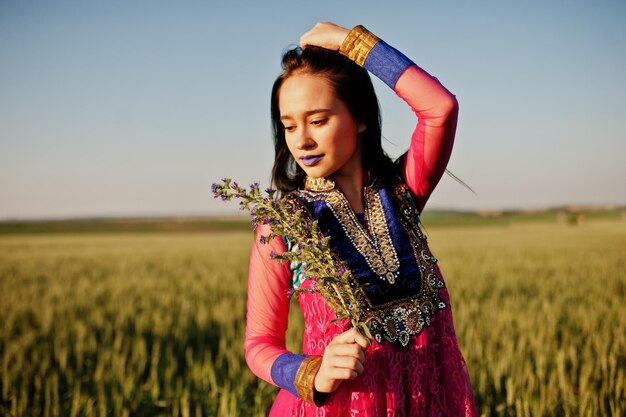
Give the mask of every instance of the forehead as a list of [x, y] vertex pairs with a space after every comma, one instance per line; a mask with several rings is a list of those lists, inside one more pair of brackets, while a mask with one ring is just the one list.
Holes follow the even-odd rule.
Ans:
[[333, 108], [339, 104], [332, 87], [330, 83], [325, 77], [308, 74], [295, 74], [286, 79], [281, 86], [278, 96], [278, 102], [281, 115], [288, 115], [292, 113], [304, 112], [316, 108]]

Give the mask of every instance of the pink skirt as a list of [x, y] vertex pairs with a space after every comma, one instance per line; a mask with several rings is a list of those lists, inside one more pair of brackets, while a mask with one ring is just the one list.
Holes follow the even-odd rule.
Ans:
[[[323, 406], [316, 407], [301, 400], [285, 390], [281, 390], [277, 396], [270, 412], [270, 417], [289, 416], [302, 416], [415, 417], [419, 416], [478, 417], [471, 385], [465, 362], [459, 349], [454, 329], [448, 293], [445, 287], [440, 290], [441, 298], [449, 306], [433, 315], [430, 326], [424, 328], [421, 333], [412, 337], [406, 347], [391, 342], [375, 343], [367, 350], [364, 373], [354, 380], [344, 381]], [[304, 353], [322, 355], [324, 348], [334, 336], [346, 330], [349, 326], [345, 322], [324, 326], [334, 315], [317, 294], [300, 295], [300, 302], [305, 318]]]

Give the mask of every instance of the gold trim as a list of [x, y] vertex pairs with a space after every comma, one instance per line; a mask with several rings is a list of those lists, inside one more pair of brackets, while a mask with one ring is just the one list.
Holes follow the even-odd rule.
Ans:
[[390, 284], [394, 284], [397, 275], [399, 271], [400, 265], [396, 250], [393, 244], [382, 204], [380, 195], [369, 187], [365, 189], [366, 214], [367, 222], [370, 226], [376, 247], [379, 248], [385, 263], [386, 270], [377, 271], [382, 273]]
[[314, 397], [314, 379], [321, 366], [322, 360], [322, 356], [313, 355], [305, 358], [298, 369], [294, 382], [295, 387], [300, 398], [305, 401], [311, 404], [315, 404]]
[[341, 54], [346, 56], [360, 66], [363, 66], [371, 49], [378, 43], [380, 39], [361, 25], [358, 25], [351, 30], [340, 47], [339, 51]]
[[365, 215], [368, 227], [363, 226], [356, 216], [348, 201], [342, 192], [334, 187], [326, 191], [326, 187], [318, 193], [300, 192], [300, 195], [309, 201], [323, 199], [343, 229], [347, 237], [354, 247], [364, 258], [368, 266], [381, 280], [385, 280], [391, 284], [394, 284], [399, 273], [400, 263], [397, 253], [391, 237], [381, 200], [377, 191], [379, 187], [378, 180], [375, 180], [371, 187], [365, 187], [364, 196], [366, 210]]
[[305, 179], [304, 189], [312, 191], [329, 191], [335, 188], [335, 184], [334, 180], [328, 178], [322, 177], [316, 178], [308, 177], [308, 175]]
[[393, 188], [395, 200], [399, 202], [399, 209], [398, 216], [402, 225], [409, 234], [409, 239], [420, 271], [421, 289], [419, 294], [408, 299], [400, 300], [373, 307], [365, 295], [360, 294], [358, 297], [361, 310], [360, 321], [367, 324], [375, 340], [381, 344], [383, 337], [392, 343], [398, 341], [402, 346], [407, 346], [410, 336], [420, 333], [424, 327], [430, 325], [432, 316], [438, 311], [447, 307], [446, 303], [442, 300], [439, 294], [439, 289], [443, 287], [444, 283], [439, 277], [435, 269], [436, 259], [429, 250], [425, 237], [419, 227], [418, 214], [416, 209], [411, 203], [406, 185], [398, 181]]
[[[429, 326], [436, 312], [447, 307], [446, 303], [440, 297], [439, 290], [445, 285], [435, 267], [437, 260], [429, 250], [426, 237], [420, 229], [419, 214], [411, 199], [410, 194], [405, 184], [397, 179], [390, 188], [396, 207], [399, 222], [408, 234], [414, 257], [419, 269], [420, 289], [419, 294], [409, 294], [405, 297], [374, 306], [365, 291], [358, 291], [357, 296], [360, 321], [367, 324], [375, 340], [381, 344], [384, 340], [406, 346], [411, 336], [419, 334], [425, 326]], [[366, 206], [366, 217], [369, 229], [363, 228], [349, 205], [338, 189], [332, 189], [326, 192], [298, 191], [294, 201], [305, 207], [304, 201], [324, 200], [345, 231], [348, 238], [359, 252], [363, 253], [367, 263], [374, 273], [382, 272], [382, 262], [386, 264], [387, 271], [395, 282], [395, 276], [399, 271], [392, 266], [398, 258], [392, 239], [389, 233], [379, 192], [381, 185], [380, 179], [374, 179], [371, 185], [366, 187], [364, 195]], [[355, 286], [360, 283], [355, 279]]]

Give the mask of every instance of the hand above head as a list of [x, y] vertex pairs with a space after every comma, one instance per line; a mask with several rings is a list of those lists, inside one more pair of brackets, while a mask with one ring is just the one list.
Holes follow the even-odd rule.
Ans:
[[320, 368], [315, 378], [314, 384], [315, 390], [321, 393], [327, 393], [334, 392], [339, 386], [343, 380], [348, 380], [356, 378], [363, 373], [364, 369], [363, 365], [365, 358], [365, 351], [370, 344], [365, 337], [358, 332], [354, 327], [334, 337], [325, 350]]
[[307, 46], [317, 46], [332, 50], [339, 50], [339, 49], [350, 30], [339, 26], [329, 22], [319, 22], [312, 29], [302, 35], [300, 39], [300, 45], [303, 49]]

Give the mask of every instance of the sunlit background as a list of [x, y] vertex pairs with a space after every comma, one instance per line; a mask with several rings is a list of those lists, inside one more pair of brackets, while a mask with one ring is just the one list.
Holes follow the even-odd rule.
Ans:
[[[268, 184], [273, 157], [269, 118], [269, 91], [279, 69], [280, 53], [297, 43], [300, 35], [319, 21], [332, 21], [347, 27], [361, 23], [434, 75], [459, 98], [460, 108], [458, 134], [449, 169], [478, 192], [476, 196], [446, 176], [430, 200], [429, 207], [468, 209], [540, 208], [568, 204], [626, 204], [626, 122], [626, 4], [622, 1], [472, 2], [270, 1], [263, 2], [63, 1], [5, 1], [0, 2], [0, 219], [18, 219], [108, 216], [205, 215], [236, 212], [236, 208], [213, 201], [209, 194], [210, 183], [225, 176]], [[416, 119], [407, 107], [381, 82], [375, 81], [383, 112], [383, 129], [388, 153], [396, 158], [406, 149]]]

